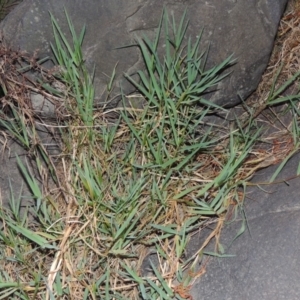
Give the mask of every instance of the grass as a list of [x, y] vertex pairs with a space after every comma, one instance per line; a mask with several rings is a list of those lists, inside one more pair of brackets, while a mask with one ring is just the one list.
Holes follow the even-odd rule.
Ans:
[[[190, 39], [184, 39], [188, 23], [184, 14], [178, 24], [164, 12], [155, 39], [151, 40], [146, 36], [135, 40], [144, 59], [145, 69], [138, 72], [141, 81], [136, 81], [129, 75], [124, 75], [136, 88], [142, 107], [136, 107], [128, 95], [123, 95], [121, 107], [113, 109], [95, 108], [93, 78], [86, 70], [81, 49], [85, 28], [77, 35], [66, 12], [73, 43], [66, 39], [54, 17], [50, 14], [55, 40], [52, 50], [59, 66], [52, 72], [42, 69], [39, 62], [22, 55], [23, 59], [45, 74], [48, 81], [27, 85], [25, 76], [16, 66], [1, 84], [5, 95], [2, 100], [1, 126], [28, 151], [30, 160], [35, 162], [36, 169], [18, 159], [18, 165], [32, 193], [34, 207], [26, 208], [34, 218], [29, 218], [21, 209], [21, 198], [10, 198], [10, 207], [2, 207], [0, 214], [2, 229], [0, 236], [0, 299], [132, 299], [188, 299], [190, 287], [194, 280], [204, 272], [203, 254], [222, 256], [226, 254], [218, 239], [225, 220], [235, 210], [242, 210], [247, 183], [256, 170], [283, 159], [282, 168], [288, 157], [299, 149], [298, 95], [282, 95], [297, 79], [300, 73], [295, 73], [278, 86], [281, 72], [275, 78], [261, 107], [245, 106], [245, 118], [237, 118], [234, 127], [221, 130], [216, 126], [207, 127], [203, 118], [225, 109], [208, 102], [203, 96], [228, 74], [230, 66], [235, 62], [231, 56], [211, 69], [206, 68], [207, 51], [200, 51], [201, 36], [194, 42]], [[262, 111], [279, 104], [286, 104], [295, 117], [290, 127], [285, 127], [286, 146], [275, 147], [276, 134], [265, 138], [259, 117]], [[56, 107], [57, 121], [54, 125], [30, 108], [25, 98], [25, 91], [38, 91], [49, 99]], [[212, 223], [217, 224], [201, 247], [189, 258], [185, 258], [185, 251], [191, 235]], [[53, 156], [42, 142], [36, 128], [36, 124], [49, 128], [61, 146], [60, 156]], [[150, 262], [148, 271], [144, 267], [144, 260], [149, 252], [155, 251], [158, 263]], [[206, 252], [206, 245], [214, 239], [216, 246], [214, 253]], [[166, 45], [163, 57], [157, 52], [161, 41]], [[18, 86], [16, 77], [21, 75], [25, 79]], [[116, 116], [113, 121], [109, 117], [112, 112]], [[112, 81], [107, 85], [110, 91]]]
[[0, 3], [0, 20], [2, 21], [7, 15], [10, 11], [14, 9], [14, 7], [22, 2], [22, 0], [2, 0]]

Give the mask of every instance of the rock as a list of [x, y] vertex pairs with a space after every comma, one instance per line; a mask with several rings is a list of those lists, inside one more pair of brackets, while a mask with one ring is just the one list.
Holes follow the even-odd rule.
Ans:
[[[247, 217], [249, 229], [244, 232], [238, 239], [234, 241], [231, 247], [225, 253], [235, 255], [234, 257], [213, 259], [207, 266], [207, 271], [205, 275], [197, 280], [191, 291], [194, 300], [200, 299], [229, 300], [284, 299], [300, 299], [300, 287], [298, 283], [300, 278], [300, 258], [299, 254], [300, 242], [299, 228], [300, 224], [299, 197], [300, 180], [297, 172], [300, 156], [298, 152], [286, 165], [276, 180], [277, 184], [261, 185], [262, 190], [258, 187], [247, 188], [247, 198], [245, 202], [245, 212]], [[222, 232], [221, 243], [226, 247], [231, 243], [241, 226], [241, 219], [225, 227]], [[268, 182], [279, 165], [277, 165], [258, 172], [252, 181], [258, 183]]]
[[[26, 156], [26, 152], [21, 146], [11, 139], [8, 139], [6, 144], [1, 143], [2, 149], [1, 148], [2, 156], [0, 159], [1, 168], [0, 183], [0, 192], [1, 206], [8, 208], [9, 204], [12, 200], [16, 201], [20, 201], [22, 198], [20, 210], [21, 216], [25, 212], [27, 207], [30, 207], [34, 205], [34, 200], [31, 191], [19, 169], [17, 161], [17, 156], [19, 157], [24, 166], [28, 167], [31, 173], [33, 169], [31, 168], [30, 161]], [[4, 140], [2, 135], [0, 135], [1, 142]]]
[[[19, 157], [22, 163], [30, 174], [33, 176], [39, 185], [41, 191], [45, 193], [50, 189], [50, 185], [52, 189], [55, 185], [49, 173], [44, 179], [44, 182], [47, 182], [47, 186], [42, 187], [41, 178], [38, 171], [36, 162], [18, 142], [9, 137], [5, 136], [3, 129], [0, 127], [0, 148], [1, 152], [0, 163], [0, 192], [1, 206], [8, 208], [11, 200], [19, 201], [21, 198], [21, 206], [20, 213], [22, 214], [26, 211], [26, 207], [34, 206], [35, 200], [29, 185], [27, 183], [21, 171], [17, 161], [17, 156]], [[41, 142], [47, 150], [50, 155], [54, 156], [61, 152], [58, 144], [44, 126], [38, 125], [37, 124], [36, 129]], [[45, 165], [43, 161], [41, 165]]]
[[41, 56], [51, 55], [50, 44], [53, 40], [49, 11], [55, 16], [64, 33], [69, 33], [64, 11], [65, 7], [74, 24], [75, 29], [79, 33], [85, 23], [87, 28], [83, 49], [87, 66], [91, 69], [96, 66], [95, 82], [96, 92], [96, 102], [101, 103], [107, 100], [107, 94], [106, 87], [114, 68], [118, 62], [116, 88], [113, 95], [117, 101], [121, 85], [126, 95], [135, 89], [124, 78], [123, 73], [134, 74], [136, 70], [142, 67], [142, 59], [137, 47], [118, 49], [116, 48], [133, 44], [136, 36], [151, 35], [158, 25], [164, 5], [170, 14], [174, 14], [175, 18], [179, 23], [185, 8], [187, 8], [187, 18], [190, 22], [186, 37], [191, 36], [194, 40], [204, 27], [202, 45], [205, 49], [210, 43], [207, 67], [211, 67], [220, 63], [232, 53], [237, 60], [237, 64], [231, 68], [232, 72], [228, 78], [218, 84], [216, 93], [210, 93], [210, 101], [220, 105], [230, 107], [240, 102], [240, 98], [244, 99], [255, 90], [269, 59], [280, 18], [284, 10], [287, 0], [273, 1], [267, 0], [253, 1], [243, 0], [239, 1], [233, 0], [220, 1], [216, 0], [206, 1], [202, 0], [196, 1], [129, 0], [125, 2], [113, 0], [109, 1], [91, 0], [84, 1], [48, 0], [23, 0], [5, 19], [0, 26], [5, 38], [13, 48], [18, 48], [32, 52], [39, 48]]

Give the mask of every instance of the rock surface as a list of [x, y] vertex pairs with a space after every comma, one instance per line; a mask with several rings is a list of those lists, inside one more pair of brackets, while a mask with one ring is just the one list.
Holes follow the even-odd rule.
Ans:
[[[13, 48], [18, 48], [31, 52], [40, 49], [40, 56], [51, 55], [50, 44], [53, 40], [49, 11], [56, 17], [64, 33], [69, 33], [64, 11], [65, 7], [73, 22], [78, 34], [85, 23], [87, 30], [83, 48], [87, 65], [91, 69], [96, 65], [96, 74], [95, 81], [97, 102], [103, 102], [107, 99], [106, 86], [117, 62], [117, 87], [122, 86], [126, 94], [133, 91], [133, 87], [124, 79], [123, 73], [134, 74], [136, 70], [142, 67], [142, 59], [137, 47], [132, 47], [120, 49], [116, 48], [133, 44], [136, 36], [151, 35], [158, 26], [164, 5], [170, 14], [174, 14], [175, 20], [180, 21], [185, 8], [187, 8], [187, 18], [190, 22], [186, 37], [191, 36], [194, 40], [204, 27], [202, 45], [205, 49], [210, 43], [207, 67], [216, 66], [233, 53], [238, 63], [231, 68], [232, 73], [228, 78], [218, 84], [217, 91], [209, 96], [211, 101], [222, 106], [232, 106], [240, 102], [240, 98], [245, 99], [257, 86], [269, 59], [280, 18], [284, 10], [287, 0], [272, 1], [268, 0], [241, 1], [231, 0], [222, 1], [216, 0], [207, 1], [201, 0], [178, 1], [146, 0], [109, 1], [91, 0], [82, 1], [78, 0], [71, 1], [63, 0], [25, 0], [14, 9], [1, 24], [0, 28], [5, 38]], [[119, 94], [119, 88], [116, 88], [115, 95]]]
[[[205, 300], [209, 299], [220, 300], [229, 300], [286, 299], [300, 299], [300, 288], [299, 284], [300, 272], [299, 266], [300, 262], [300, 204], [299, 199], [300, 177], [296, 176], [300, 161], [299, 153], [289, 161], [276, 179], [277, 184], [259, 185], [262, 189], [254, 186], [247, 189], [247, 198], [245, 202], [245, 212], [247, 217], [249, 229], [236, 240], [226, 252], [236, 256], [229, 258], [214, 259], [207, 265], [207, 273], [194, 284], [191, 293], [194, 300]], [[222, 231], [221, 242], [225, 247], [230, 244], [241, 227], [241, 219], [225, 227]], [[258, 172], [251, 182], [259, 183], [268, 182], [279, 165], [277, 165]]]

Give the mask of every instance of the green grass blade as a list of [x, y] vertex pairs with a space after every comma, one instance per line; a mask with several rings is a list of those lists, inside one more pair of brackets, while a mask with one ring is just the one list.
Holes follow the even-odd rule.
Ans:
[[[8, 222], [6, 223], [14, 230], [18, 233], [22, 235], [28, 239], [39, 245], [42, 249], [58, 249], [57, 247], [50, 244], [49, 244], [48, 240], [47, 240], [40, 235], [30, 230], [17, 225], [13, 225], [12, 223]], [[53, 240], [56, 238], [52, 236]]]

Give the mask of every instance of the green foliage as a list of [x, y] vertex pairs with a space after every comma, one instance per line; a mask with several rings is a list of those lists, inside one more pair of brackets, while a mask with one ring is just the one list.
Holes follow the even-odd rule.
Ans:
[[[64, 151], [56, 164], [63, 166], [63, 175], [59, 174], [51, 157], [39, 141], [33, 123], [26, 122], [27, 118], [13, 106], [11, 111], [13, 118], [0, 121], [2, 126], [25, 148], [33, 152], [40, 176], [44, 174], [43, 164], [50, 168], [58, 188], [46, 195], [34, 173], [17, 158], [19, 167], [36, 203], [30, 210], [35, 222], [29, 223], [27, 218], [21, 215], [20, 200], [11, 196], [10, 209], [0, 208], [0, 218], [4, 225], [0, 234], [0, 258], [4, 267], [10, 264], [24, 271], [17, 277], [6, 270], [0, 271], [0, 299], [47, 299], [70, 298], [76, 294], [83, 299], [187, 299], [172, 283], [176, 279], [182, 289], [187, 289], [193, 278], [185, 270], [194, 269], [203, 253], [221, 257], [226, 256], [222, 245], [218, 245], [219, 252], [206, 252], [202, 248], [186, 261], [184, 257], [190, 234], [213, 217], [223, 219], [229, 204], [229, 199], [236, 201], [238, 209], [243, 209], [239, 194], [241, 186], [245, 191], [246, 182], [251, 175], [250, 165], [253, 148], [261, 133], [251, 116], [246, 125], [237, 120], [235, 129], [223, 136], [216, 135], [213, 127], [204, 126], [204, 119], [208, 114], [224, 109], [206, 100], [203, 94], [212, 93], [218, 83], [228, 75], [227, 69], [235, 62], [230, 56], [214, 68], [206, 69], [207, 51], [200, 51], [201, 33], [194, 43], [186, 35], [188, 24], [185, 13], [177, 26], [164, 11], [154, 41], [147, 37], [137, 38], [137, 44], [144, 60], [145, 70], [138, 71], [139, 82], [129, 75], [125, 75], [142, 98], [141, 107], [137, 109], [123, 94], [119, 117], [113, 124], [100, 121], [105, 112], [94, 108], [94, 92], [93, 81], [85, 66], [81, 47], [85, 33], [85, 26], [78, 37], [67, 12], [66, 16], [72, 38], [72, 45], [66, 38], [53, 15], [51, 14], [55, 45], [50, 45], [61, 70], [54, 76], [67, 87], [65, 93], [46, 88], [56, 96], [63, 95], [68, 117], [62, 121], [61, 137], [64, 144]], [[159, 266], [150, 261], [152, 276], [142, 275], [141, 264], [149, 247], [154, 247], [158, 256]], [[280, 99], [281, 92], [297, 78], [276, 90], [274, 85], [268, 99], [268, 106], [288, 99], [298, 117], [299, 111], [295, 105], [296, 97]], [[297, 148], [299, 135], [298, 124], [296, 120], [293, 124], [293, 137]], [[244, 223], [236, 238], [246, 229]], [[59, 185], [58, 178], [64, 178], [63, 185]], [[108, 85], [108, 91], [112, 88], [112, 79]]]
[[85, 33], [85, 27], [83, 27], [79, 36], [77, 36], [72, 23], [66, 11], [65, 12], [71, 34], [72, 36], [73, 46], [70, 45], [60, 28], [54, 16], [50, 13], [52, 24], [55, 41], [55, 46], [51, 44], [51, 47], [55, 57], [61, 69], [59, 78], [68, 85], [68, 87], [72, 90], [73, 94], [72, 94], [76, 101], [76, 109], [73, 108], [74, 112], [80, 115], [81, 118], [86, 126], [93, 126], [93, 104], [94, 98], [93, 75], [90, 77], [83, 62], [84, 61], [81, 47]]
[[0, 0], [0, 21], [2, 21], [11, 10], [17, 5], [23, 1], [24, 0]]

